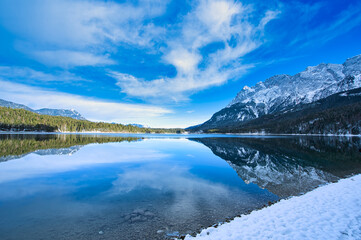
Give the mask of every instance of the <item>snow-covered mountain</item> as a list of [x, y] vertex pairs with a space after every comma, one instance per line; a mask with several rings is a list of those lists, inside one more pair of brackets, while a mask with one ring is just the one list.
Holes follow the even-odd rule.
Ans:
[[15, 103], [13, 102], [8, 101], [1, 99], [0, 100], [0, 106], [2, 107], [6, 107], [16, 109], [24, 109], [30, 111], [34, 111], [34, 110], [24, 105]]
[[70, 109], [56, 109], [42, 108], [44, 109], [35, 110], [36, 113], [44, 115], [58, 116], [69, 117], [80, 120], [87, 120], [83, 117], [82, 117], [80, 113], [73, 109], [69, 110]]
[[0, 106], [5, 107], [7, 107], [17, 109], [23, 109], [36, 113], [43, 115], [60, 116], [66, 117], [70, 117], [79, 120], [86, 120], [80, 113], [73, 109], [69, 110], [70, 109], [52, 109], [46, 108], [35, 110], [28, 107], [24, 105], [0, 99]]
[[329, 96], [336, 93], [361, 87], [361, 54], [352, 58], [348, 59], [342, 64], [320, 64], [316, 66], [309, 67], [304, 71], [292, 76], [283, 74], [274, 76], [251, 87], [245, 86], [231, 102], [228, 106], [213, 115], [211, 119], [199, 126], [197, 130], [217, 128], [224, 126], [228, 126], [254, 119], [267, 114], [289, 111], [297, 105], [311, 103]]

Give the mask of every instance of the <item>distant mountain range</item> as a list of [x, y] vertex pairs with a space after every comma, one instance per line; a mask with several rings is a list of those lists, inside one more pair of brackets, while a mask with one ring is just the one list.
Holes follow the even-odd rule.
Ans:
[[66, 109], [52, 109], [46, 108], [35, 110], [28, 107], [24, 105], [0, 99], [0, 106], [5, 107], [7, 107], [15, 109], [23, 109], [36, 113], [43, 115], [58, 116], [68, 117], [79, 120], [86, 120], [80, 113], [75, 110], [71, 109], [72, 110]]
[[134, 124], [130, 124], [130, 125], [141, 128], [149, 128], [151, 127], [147, 125], [132, 123]]
[[361, 54], [347, 60], [342, 64], [320, 64], [313, 67], [309, 67], [304, 71], [293, 76], [287, 75], [277, 75], [257, 84], [253, 87], [245, 86], [227, 106], [213, 115], [209, 120], [202, 124], [187, 129], [191, 131], [204, 132], [232, 132], [247, 133], [251, 132], [278, 133], [306, 133], [329, 134], [361, 134]]

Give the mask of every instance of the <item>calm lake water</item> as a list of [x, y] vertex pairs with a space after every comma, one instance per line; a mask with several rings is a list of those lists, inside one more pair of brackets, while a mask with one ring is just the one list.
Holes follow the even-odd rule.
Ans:
[[0, 134], [0, 240], [63, 239], [169, 239], [198, 231], [202, 228], [209, 226], [262, 207], [283, 198], [302, 194], [324, 184], [361, 172], [361, 138], [317, 137], [258, 137], [210, 135], [132, 135], [110, 134], [97, 135], [43, 134]]

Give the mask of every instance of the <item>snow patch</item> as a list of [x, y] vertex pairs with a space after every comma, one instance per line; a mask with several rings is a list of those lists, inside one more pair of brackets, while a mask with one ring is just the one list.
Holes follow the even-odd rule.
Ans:
[[[320, 187], [302, 196], [292, 198], [287, 200], [283, 200], [271, 206], [234, 219], [229, 223], [225, 223], [217, 228], [213, 227], [205, 229], [194, 238], [197, 239], [228, 240], [277, 239], [361, 239], [361, 190], [360, 186], [361, 182], [361, 175], [357, 175], [340, 181], [335, 183]], [[189, 234], [185, 239], [194, 239]]]

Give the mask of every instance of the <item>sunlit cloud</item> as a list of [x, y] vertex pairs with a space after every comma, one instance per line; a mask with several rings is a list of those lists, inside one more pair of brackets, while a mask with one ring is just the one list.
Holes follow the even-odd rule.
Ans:
[[88, 98], [77, 95], [47, 90], [41, 88], [33, 87], [22, 84], [9, 82], [0, 80], [0, 97], [10, 101], [25, 104], [33, 109], [44, 108], [77, 109], [83, 116], [89, 120], [98, 121], [116, 122], [121, 123], [134, 123], [151, 122], [151, 119], [153, 119], [173, 112], [172, 111], [163, 107], [141, 104], [133, 104], [113, 102], [104, 101], [97, 99]]
[[16, 44], [17, 49], [25, 53], [44, 64], [52, 66], [69, 67], [91, 65], [89, 66], [99, 65], [114, 64], [114, 60], [108, 59], [107, 53], [116, 51], [114, 44], [123, 43], [141, 46], [151, 46], [155, 40], [161, 36], [163, 29], [151, 23], [143, 23], [147, 19], [161, 15], [165, 10], [167, 1], [154, 1], [140, 0], [138, 6], [128, 3], [122, 3], [94, 1], [70, 0], [55, 0], [51, 1], [41, 0], [28, 1], [24, 0], [15, 0], [10, 3], [2, 2], [0, 6], [9, 11], [2, 13], [0, 19], [8, 29], [18, 35], [19, 39]]
[[[267, 23], [277, 17], [278, 12], [269, 10], [262, 12], [263, 17], [255, 22], [249, 19], [256, 13], [251, 7], [232, 0], [201, 0], [192, 3], [190, 11], [175, 22], [166, 26], [158, 25], [153, 22], [154, 18], [161, 16], [165, 13], [168, 1], [141, 1], [137, 4], [93, 1], [45, 1], [37, 0], [31, 3], [21, 0], [14, 0], [20, 2], [17, 10], [20, 14], [15, 19], [15, 25], [13, 16], [4, 16], [3, 21], [8, 28], [24, 39], [17, 41], [17, 49], [27, 54], [32, 58], [48, 66], [58, 66], [64, 68], [71, 68], [79, 66], [110, 66], [118, 64], [112, 56], [122, 49], [118, 47], [126, 45], [135, 48], [141, 48], [145, 53], [156, 52], [160, 53], [163, 62], [176, 68], [177, 73], [175, 77], [161, 77], [154, 79], [142, 79], [135, 76], [130, 77], [129, 73], [111, 69], [107, 75], [116, 79], [118, 87], [129, 96], [137, 98], [157, 100], [169, 99], [176, 102], [187, 100], [192, 93], [214, 86], [218, 86], [223, 84], [233, 77], [241, 75], [253, 65], [243, 63], [241, 58], [261, 45], [263, 41], [262, 34]], [[202, 53], [202, 49], [215, 42], [222, 43], [224, 46], [209, 54]]]
[[52, 72], [52, 74], [46, 73], [32, 69], [27, 67], [13, 66], [0, 66], [0, 78], [12, 81], [21, 81], [29, 83], [34, 82], [46, 83], [47, 82], [68, 82], [89, 81], [67, 71]]
[[[0, 2], [0, 31], [4, 36], [2, 40], [0, 76], [2, 80], [38, 86], [42, 83], [62, 91], [80, 92], [79, 94], [101, 98], [108, 92], [113, 104], [122, 101], [142, 103], [149, 103], [149, 105], [135, 104], [142, 107], [167, 106], [160, 109], [171, 108], [180, 110], [171, 116], [162, 113], [157, 115], [159, 122], [169, 121], [170, 126], [176, 122], [192, 124], [196, 121], [204, 121], [212, 114], [211, 110], [196, 119], [196, 115], [205, 107], [184, 106], [188, 104], [197, 104], [211, 98], [224, 106], [223, 101], [233, 98], [235, 93], [229, 91], [230, 81], [240, 81], [239, 91], [245, 83], [264, 80], [264, 74], [255, 73], [257, 69], [261, 68], [268, 64], [278, 65], [282, 60], [285, 65], [291, 64], [289, 59], [310, 58], [315, 49], [321, 57], [324, 50], [319, 47], [325, 44], [338, 45], [329, 40], [348, 42], [350, 35], [343, 40], [336, 38], [350, 33], [361, 24], [361, 4], [356, 1], [318, 1], [314, 2], [294, 1], [257, 1], [211, 0], [179, 1], [165, 0], [113, 1], [95, 0], [12, 0]], [[133, 121], [136, 114], [124, 114], [120, 117], [120, 109], [115, 108], [119, 113], [109, 114], [100, 120], [117, 120], [127, 119]], [[355, 42], [351, 47], [343, 45], [350, 50], [332, 53], [336, 59], [358, 49]], [[83, 106], [78, 110], [90, 119], [100, 119], [100, 113], [96, 116]], [[222, 93], [218, 96], [207, 96], [208, 89], [217, 87]], [[194, 118], [182, 118], [187, 109], [195, 109]], [[17, 102], [36, 105], [31, 98], [22, 99], [18, 98]], [[259, 79], [248, 79], [244, 76], [250, 73], [260, 75]], [[288, 72], [284, 69], [271, 68], [278, 74]], [[89, 101], [103, 101], [85, 97], [80, 97]], [[48, 101], [43, 99], [38, 105], [46, 105]], [[205, 108], [209, 109], [218, 103], [215, 102]], [[139, 121], [149, 125], [154, 125], [143, 121], [147, 115]], [[306, 67], [306, 60], [299, 66]], [[70, 104], [58, 107], [68, 108]], [[71, 83], [78, 88], [70, 88]], [[113, 93], [119, 90], [119, 95]], [[77, 108], [78, 104], [70, 107]], [[353, 35], [358, 37], [359, 33]]]
[[111, 65], [116, 63], [112, 60], [106, 55], [95, 55], [90, 53], [84, 52], [73, 51], [63, 50], [56, 50], [54, 51], [44, 51], [30, 52], [33, 58], [46, 65], [51, 66], [60, 66], [66, 68], [70, 68], [74, 66], [84, 66]]
[[[109, 75], [116, 79], [121, 91], [131, 96], [140, 98], [151, 99], [162, 99], [166, 98], [177, 102], [187, 100], [192, 93], [214, 86], [219, 86], [236, 76], [239, 77], [247, 71], [253, 65], [243, 63], [241, 58], [257, 48], [263, 43], [262, 34], [267, 23], [278, 16], [278, 12], [269, 10], [264, 13], [264, 17], [257, 22], [252, 22], [248, 19], [254, 14], [251, 8], [238, 2], [223, 0], [202, 0], [197, 3], [192, 11], [187, 14], [183, 21], [179, 23], [180, 33], [174, 37], [171, 37], [165, 40], [167, 47], [163, 50], [164, 54], [163, 60], [167, 63], [173, 65], [177, 71], [177, 76], [170, 78], [166, 77], [152, 80], [141, 79], [128, 75], [114, 71], [110, 71]], [[213, 43], [221, 43], [222, 47], [207, 55], [201, 53], [202, 49]]]

